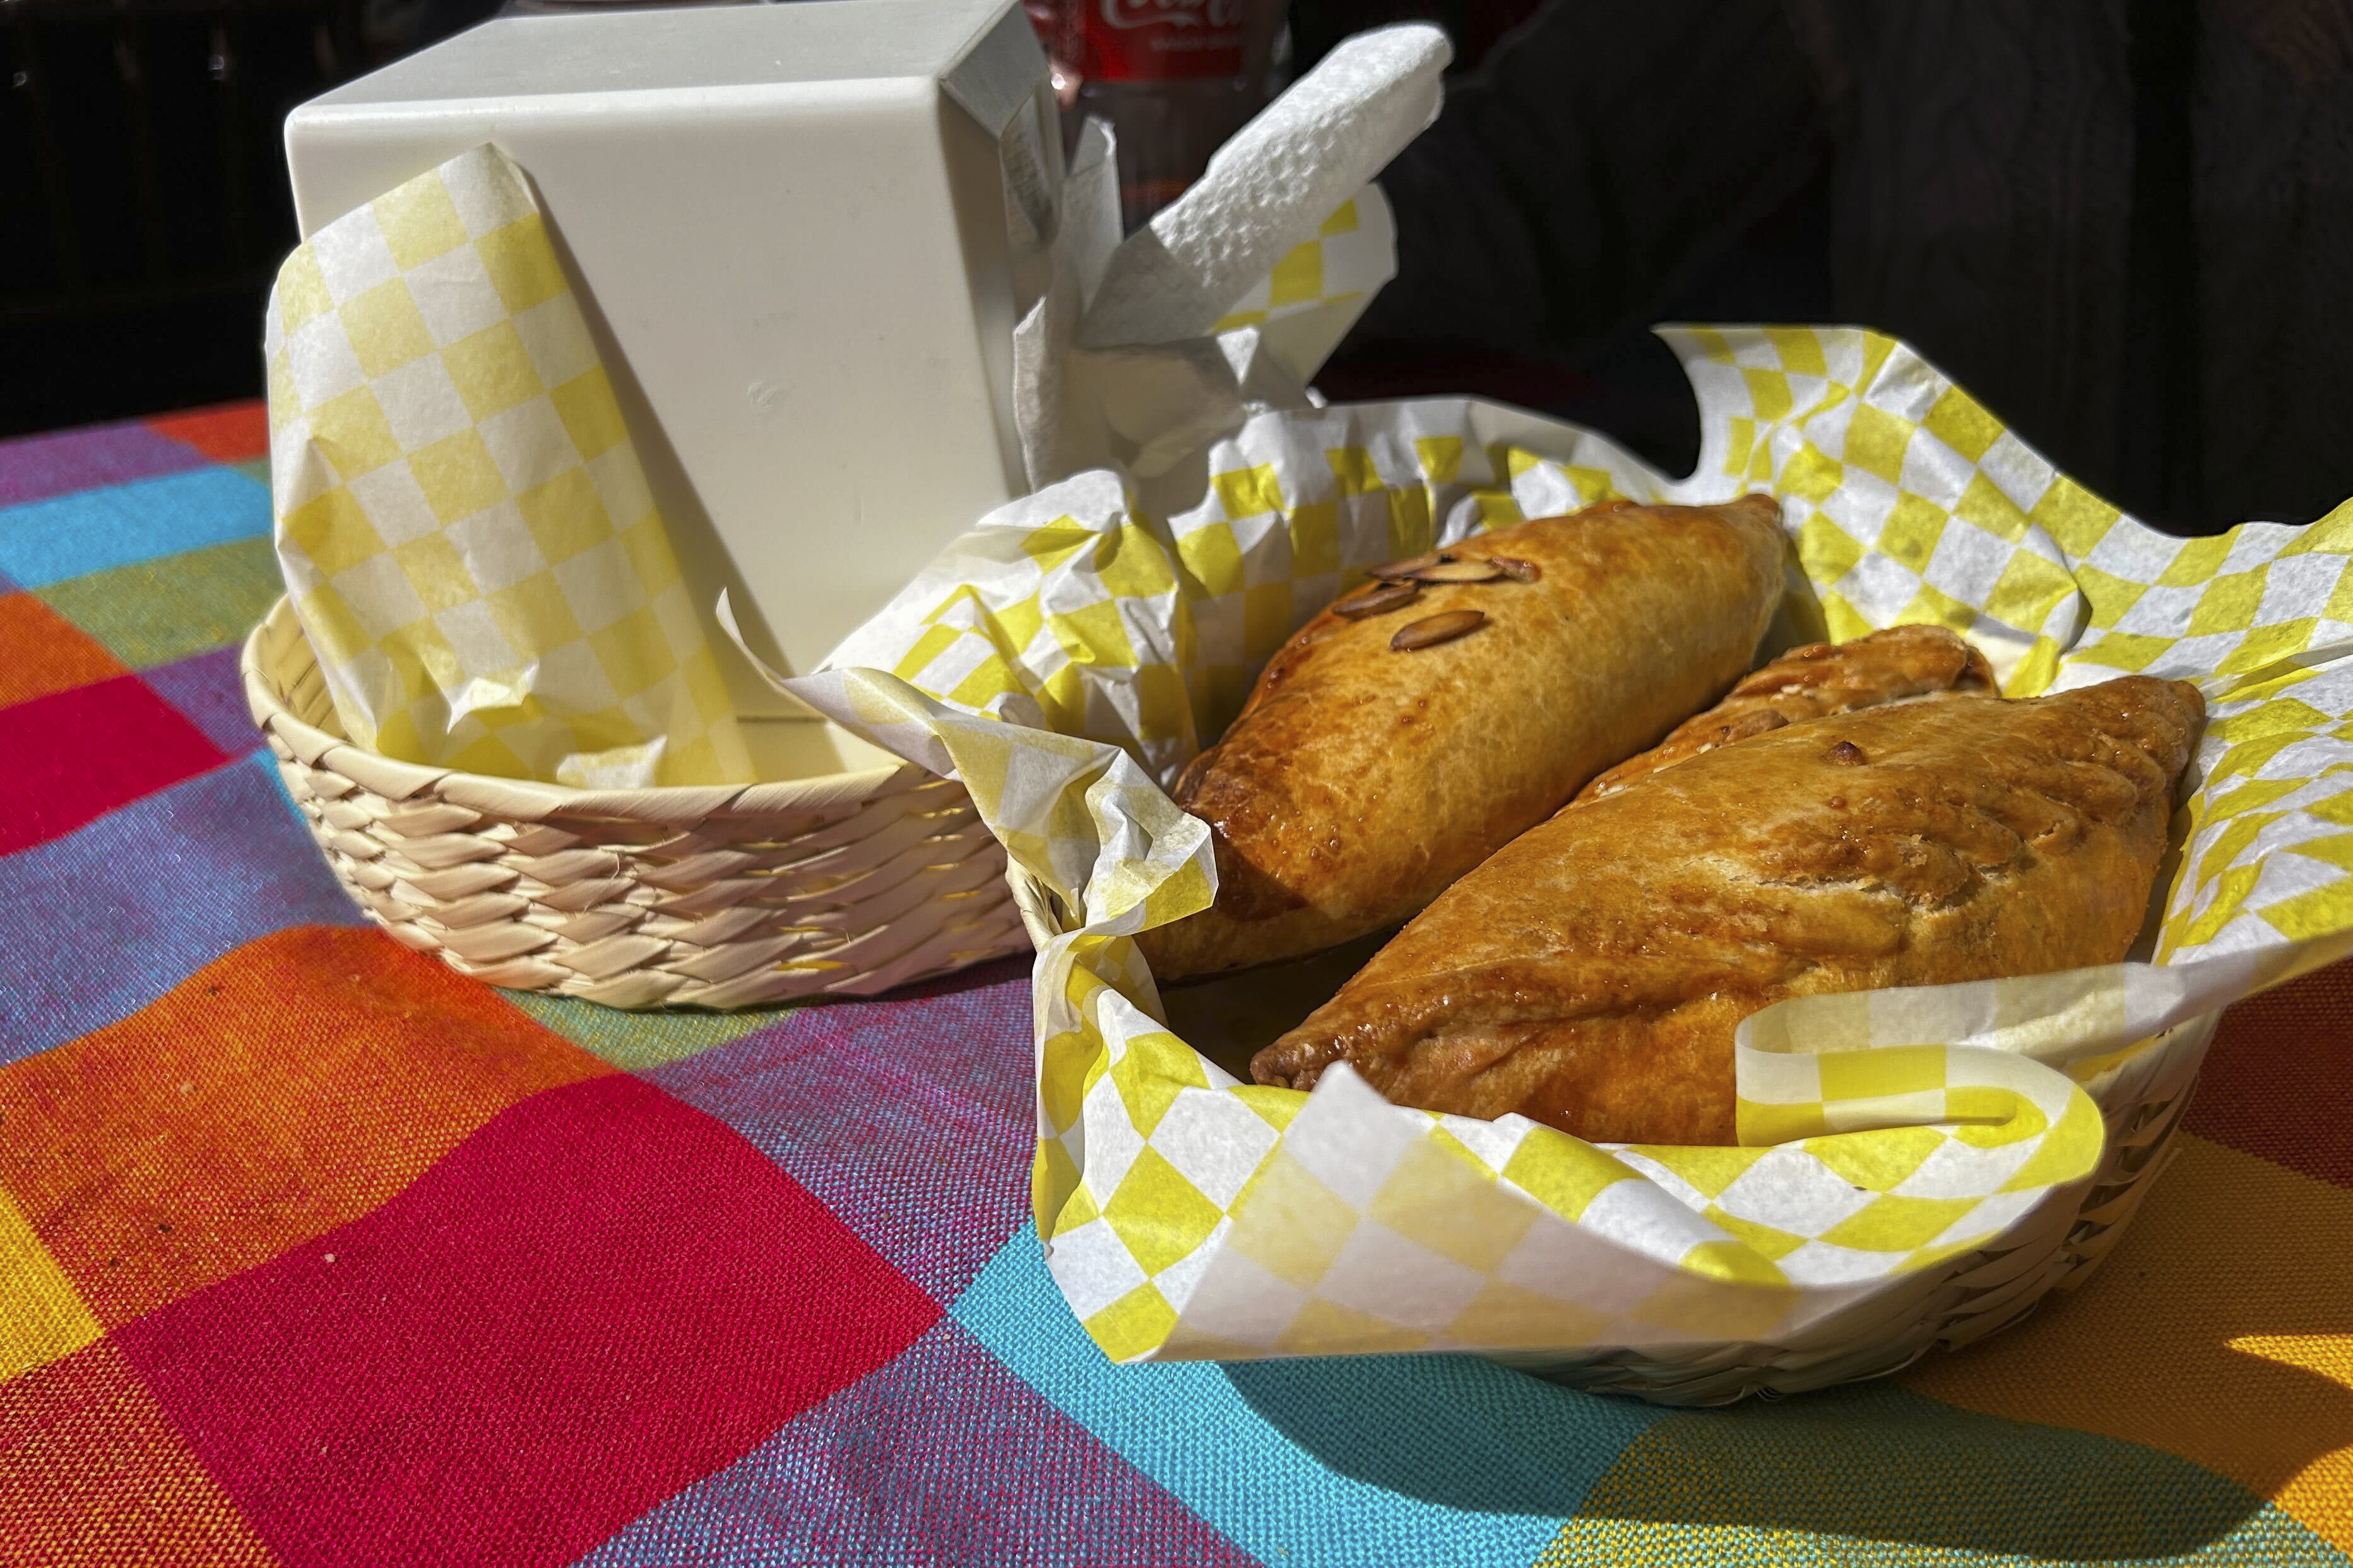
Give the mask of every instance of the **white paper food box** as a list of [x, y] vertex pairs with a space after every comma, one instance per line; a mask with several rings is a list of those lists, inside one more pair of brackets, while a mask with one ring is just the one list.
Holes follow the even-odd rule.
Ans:
[[[1060, 183], [1060, 147], [1045, 60], [1017, 0], [807, 0], [799, 3], [507, 18], [486, 24], [301, 106], [287, 121], [286, 141], [300, 226], [304, 235], [485, 140], [510, 153], [534, 183], [697, 599], [706, 610], [725, 587], [755, 653], [804, 672], [980, 515], [1026, 489], [1011, 404], [1012, 328], [1039, 291]], [[747, 715], [788, 711], [713, 625], [710, 633]]]

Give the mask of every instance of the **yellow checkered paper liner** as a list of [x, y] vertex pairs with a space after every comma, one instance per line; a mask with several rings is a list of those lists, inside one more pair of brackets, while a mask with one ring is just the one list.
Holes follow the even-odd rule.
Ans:
[[[2071, 1201], [2102, 1154], [2105, 1103], [2126, 1104], [2171, 1050], [2169, 1029], [2353, 949], [2353, 507], [2305, 529], [2251, 523], [2216, 540], [2171, 540], [2122, 515], [2061, 474], [1905, 344], [1856, 329], [1684, 329], [1667, 331], [1700, 400], [1704, 456], [1690, 479], [1670, 480], [1596, 434], [1472, 400], [1430, 400], [1263, 415], [1208, 449], [1201, 493], [1156, 514], [1124, 475], [1085, 473], [990, 514], [796, 691], [885, 746], [964, 781], [1016, 860], [1067, 912], [1036, 963], [1039, 1131], [1034, 1205], [1055, 1279], [1098, 1344], [1117, 1360], [1455, 1349], [1567, 1353], [1790, 1334], [1926, 1266], [1989, 1243], [2044, 1203]], [[1239, 1083], [1175, 1034], [1130, 936], [1208, 905], [1215, 886], [1208, 835], [1161, 788], [1236, 711], [1258, 667], [1294, 628], [1379, 562], [1608, 497], [1713, 503], [1752, 489], [1778, 495], [1792, 545], [1788, 640], [1932, 620], [1968, 635], [2021, 697], [2141, 669], [2200, 683], [2211, 710], [2176, 831], [2182, 848], [2151, 961], [2032, 978], [1799, 999], [1755, 1016], [1737, 1037], [1740, 1148], [1606, 1148], [1510, 1116], [1489, 1123], [1392, 1107], [1343, 1068], [1309, 1094]]]
[[1376, 185], [1335, 211], [1324, 223], [1317, 237], [1293, 248], [1279, 261], [1273, 272], [1256, 285], [1212, 327], [1216, 332], [1260, 326], [1327, 306], [1366, 299], [1372, 289], [1393, 274], [1394, 232], [1389, 207]]
[[1325, 218], [1316, 237], [1288, 252], [1267, 278], [1259, 281], [1212, 326], [1216, 334], [1250, 328], [1306, 383], [1356, 321], [1377, 291], [1395, 273], [1395, 230], [1392, 213], [1378, 185], [1369, 185]]
[[356, 742], [392, 757], [486, 773], [604, 787], [735, 782], [752, 773], [732, 708], [598, 356], [521, 172], [485, 144], [321, 228], [283, 264], [266, 314], [276, 546], [290, 595], [344, 730]]

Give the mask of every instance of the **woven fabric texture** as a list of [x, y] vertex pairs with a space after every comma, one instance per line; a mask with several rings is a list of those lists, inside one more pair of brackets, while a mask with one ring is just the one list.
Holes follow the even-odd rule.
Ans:
[[1472, 1358], [1111, 1365], [1048, 1279], [1027, 1214], [1032, 1094], [1027, 973], [1011, 960], [887, 997], [724, 1016], [637, 1016], [480, 988], [363, 926], [317, 858], [243, 718], [230, 649], [272, 593], [264, 418], [253, 405], [0, 445], [0, 1563], [1124, 1563], [1406, 1564], [2173, 1562], [2346, 1564], [2353, 1543], [2353, 968], [2328, 969], [2233, 1010], [2217, 1040], [2178, 1162], [2098, 1277], [2017, 1329], [1872, 1385], [1691, 1414], [1567, 1391]]

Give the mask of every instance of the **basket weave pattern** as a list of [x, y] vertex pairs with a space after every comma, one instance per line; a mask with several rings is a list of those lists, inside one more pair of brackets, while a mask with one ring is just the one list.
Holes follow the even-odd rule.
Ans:
[[2171, 1029], [2099, 1097], [2108, 1136], [2100, 1167], [2070, 1192], [2055, 1193], [2021, 1224], [1983, 1248], [1918, 1271], [1872, 1300], [1782, 1343], [1617, 1351], [1586, 1358], [1520, 1362], [1536, 1374], [1575, 1387], [1634, 1394], [1665, 1405], [1725, 1405], [1751, 1394], [1788, 1394], [1895, 1373], [1933, 1349], [1956, 1349], [2022, 1321], [2052, 1291], [2080, 1287], [2113, 1248], [2157, 1179], [2179, 1152], [2173, 1142], [2220, 1016], [2211, 1014]]
[[245, 645], [241, 667], [248, 704], [322, 851], [355, 901], [396, 941], [496, 986], [574, 995], [617, 1007], [739, 1007], [820, 994], [868, 994], [1028, 946], [1005, 880], [1006, 858], [961, 786], [909, 765], [781, 784], [599, 791], [462, 773], [385, 759], [331, 732], [332, 708], [316, 663], [283, 599]]
[[[1989, 1245], [1901, 1277], [1875, 1296], [1781, 1342], [1609, 1349], [1580, 1355], [1488, 1352], [1492, 1358], [1568, 1386], [1634, 1395], [1662, 1405], [1723, 1405], [1752, 1394], [1790, 1394], [1895, 1373], [1934, 1348], [1957, 1348], [2020, 1321], [2052, 1291], [2080, 1286], [2114, 1247], [2157, 1178], [2179, 1152], [2172, 1143], [2220, 1017], [2214, 1013], [2176, 1026], [2132, 1059], [2097, 1094], [2107, 1138], [2099, 1168], [2072, 1188], [2056, 1191], [2027, 1218]], [[1073, 927], [1074, 916], [1043, 883], [1017, 867], [1009, 877], [1024, 922], [1039, 946]]]

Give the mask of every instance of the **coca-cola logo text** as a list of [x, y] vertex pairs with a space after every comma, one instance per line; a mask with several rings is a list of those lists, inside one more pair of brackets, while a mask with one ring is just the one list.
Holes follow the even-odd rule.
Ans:
[[1200, 27], [1221, 32], [1239, 28], [1243, 24], [1246, 0], [1099, 0], [1101, 19], [1109, 28], [1128, 31], [1161, 26], [1187, 29]]
[[1238, 76], [1243, 69], [1246, 38], [1267, 0], [1075, 0], [1075, 15], [1084, 17], [1084, 75], [1106, 81], [1165, 80]]

